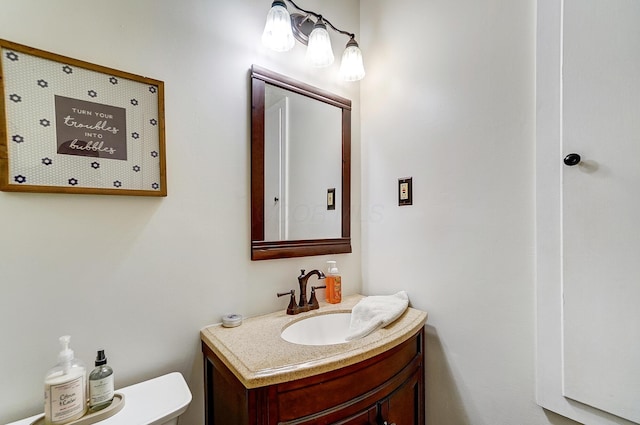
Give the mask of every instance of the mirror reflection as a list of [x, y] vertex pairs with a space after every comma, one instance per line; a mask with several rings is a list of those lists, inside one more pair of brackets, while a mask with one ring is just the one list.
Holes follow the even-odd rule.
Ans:
[[251, 213], [252, 260], [351, 252], [350, 229], [350, 160], [351, 104], [349, 100], [254, 65], [251, 72], [252, 90], [252, 190]]
[[265, 89], [265, 102], [264, 171], [265, 181], [264, 188], [265, 210], [264, 239], [268, 241], [328, 238], [339, 238], [341, 234], [341, 150], [342, 110], [337, 107], [267, 83]]

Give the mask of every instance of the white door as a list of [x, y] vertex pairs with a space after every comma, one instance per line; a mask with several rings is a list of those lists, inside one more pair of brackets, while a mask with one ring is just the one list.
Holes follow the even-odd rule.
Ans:
[[563, 152], [581, 154], [582, 162], [576, 166], [565, 166], [563, 173], [563, 213], [564, 375], [565, 396], [636, 422], [640, 422], [640, 0], [564, 0], [563, 106]]
[[[541, 405], [586, 424], [621, 424], [640, 423], [640, 17], [640, 0], [539, 0], [538, 47], [538, 283], [538, 400]], [[581, 163], [564, 166], [562, 158], [571, 153], [580, 154]]]
[[287, 239], [286, 211], [285, 207], [287, 200], [287, 159], [288, 137], [288, 98], [284, 97], [265, 109], [265, 136], [264, 153], [265, 159], [264, 177], [265, 181], [264, 186], [264, 211], [265, 219], [264, 228], [266, 241], [274, 241]]

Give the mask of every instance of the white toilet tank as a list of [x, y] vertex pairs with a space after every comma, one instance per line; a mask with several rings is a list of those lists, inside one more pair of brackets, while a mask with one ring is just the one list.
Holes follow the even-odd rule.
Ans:
[[[176, 425], [179, 417], [187, 408], [191, 401], [192, 395], [182, 375], [178, 371], [127, 387], [116, 390], [116, 392], [124, 395], [124, 407], [112, 417], [96, 423], [100, 425]], [[41, 416], [41, 414], [18, 421], [7, 425], [29, 425]]]

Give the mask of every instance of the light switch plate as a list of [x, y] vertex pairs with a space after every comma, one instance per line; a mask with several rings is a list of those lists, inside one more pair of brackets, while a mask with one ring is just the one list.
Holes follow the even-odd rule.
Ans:
[[398, 202], [399, 206], [412, 205], [412, 177], [408, 177], [406, 178], [400, 178], [398, 181]]

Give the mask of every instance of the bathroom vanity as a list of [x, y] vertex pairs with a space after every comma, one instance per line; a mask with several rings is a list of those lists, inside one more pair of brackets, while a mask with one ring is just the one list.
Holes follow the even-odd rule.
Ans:
[[349, 311], [363, 296], [356, 295], [345, 298], [341, 304], [334, 305], [321, 303], [320, 310], [291, 316], [283, 311], [248, 319], [238, 328], [225, 328], [219, 325], [208, 326], [201, 331], [205, 378], [205, 416], [207, 425], [302, 424], [423, 425], [425, 420], [424, 401], [424, 326], [427, 316], [425, 312], [410, 308], [395, 322], [361, 339], [340, 344], [312, 346], [289, 343], [280, 337], [281, 331], [293, 322], [315, 315]]

